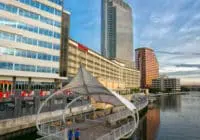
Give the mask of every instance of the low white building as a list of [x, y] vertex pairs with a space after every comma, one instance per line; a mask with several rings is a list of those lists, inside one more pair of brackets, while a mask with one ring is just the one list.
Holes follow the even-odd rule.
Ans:
[[180, 79], [175, 78], [161, 77], [157, 79], [153, 79], [152, 82], [152, 88], [158, 89], [162, 91], [179, 91], [181, 90], [180, 83]]

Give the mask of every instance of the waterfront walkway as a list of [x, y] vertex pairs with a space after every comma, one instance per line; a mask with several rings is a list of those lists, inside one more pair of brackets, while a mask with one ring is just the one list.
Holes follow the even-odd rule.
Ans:
[[[38, 111], [38, 115], [47, 102], [53, 97], [57, 94], [62, 94], [65, 90], [69, 90], [73, 93], [76, 93], [78, 96], [69, 103], [62, 112], [63, 112], [62, 118], [57, 118], [60, 120], [52, 121], [48, 121], [42, 122], [38, 116], [36, 123], [39, 135], [46, 136], [40, 139], [42, 140], [51, 139], [59, 139], [61, 140], [66, 139], [68, 130], [73, 129], [79, 128], [81, 133], [81, 139], [94, 140], [94, 139], [99, 140], [112, 140], [110, 139], [117, 140], [123, 138], [128, 138], [134, 133], [138, 126], [139, 122], [139, 113], [137, 113], [148, 105], [148, 100], [146, 96], [139, 96], [132, 100], [132, 103], [117, 93], [111, 90], [106, 88], [94, 77], [82, 67], [80, 67], [78, 74], [74, 77], [70, 83], [62, 89], [47, 98], [40, 107]], [[94, 108], [94, 110], [88, 114], [82, 114], [75, 116], [69, 117], [68, 115], [71, 111], [70, 106], [78, 100], [80, 100], [85, 97], [90, 98], [96, 102], [91, 104]], [[100, 112], [96, 110], [95, 105], [97, 103], [102, 103], [110, 105], [109, 111], [104, 110], [103, 108]], [[122, 108], [118, 110], [114, 109], [120, 107]]]
[[147, 96], [152, 97], [157, 97], [162, 96], [175, 95], [181, 95], [190, 94], [187, 92], [177, 92], [173, 93], [162, 93], [154, 94], [150, 94]]
[[[119, 139], [125, 136], [136, 128], [135, 123], [133, 118], [132, 118], [129, 120], [127, 120], [128, 116], [131, 116], [131, 112], [127, 109], [122, 108], [124, 109], [120, 110], [116, 110], [118, 111], [109, 115], [92, 120], [91, 119], [87, 119], [83, 122], [79, 123], [73, 123], [70, 127], [66, 128], [69, 130], [70, 129], [74, 130], [77, 128], [79, 128], [81, 133], [81, 139], [84, 140], [94, 140], [94, 139], [98, 140], [102, 140]], [[42, 129], [43, 133], [46, 131], [46, 133], [49, 132], [54, 135], [47, 136], [39, 139], [40, 140], [52, 138], [57, 138], [60, 140], [63, 140], [64, 138], [64, 133], [68, 133], [65, 131], [59, 131], [59, 129], [51, 129], [53, 128], [48, 126], [50, 125], [46, 125], [46, 127]], [[144, 98], [144, 97], [140, 99], [136, 99], [137, 105], [136, 107], [140, 110], [139, 111], [143, 109], [148, 106], [148, 102], [147, 98]], [[61, 137], [58, 138], [58, 134], [60, 135], [60, 133], [62, 133]], [[108, 125], [108, 124], [112, 124], [113, 125]], [[143, 100], [143, 102], [140, 101]]]

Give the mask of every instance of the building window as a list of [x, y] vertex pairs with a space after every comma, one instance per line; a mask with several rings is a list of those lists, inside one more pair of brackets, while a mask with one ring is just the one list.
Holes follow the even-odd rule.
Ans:
[[0, 9], [8, 11], [12, 13], [17, 13], [17, 8], [13, 6], [4, 4], [2, 3], [0, 3]]
[[51, 24], [49, 25], [55, 26], [59, 28], [61, 27], [61, 23], [57, 21], [55, 21], [51, 19], [47, 18], [35, 13], [19, 8], [18, 8], [14, 6], [4, 4], [0, 2], [0, 10], [4, 10], [10, 12], [14, 14], [17, 14], [17, 9], [19, 9], [19, 15], [29, 18], [36, 20], [41, 20], [39, 21], [43, 22], [47, 24]]
[[40, 53], [38, 53], [38, 59], [44, 60], [48, 60], [51, 61], [52, 59], [51, 55]]
[[52, 48], [56, 50], [59, 50], [60, 48], [59, 44], [54, 44], [44, 41], [42, 41], [30, 38], [24, 37], [20, 35], [16, 35], [9, 33], [5, 32], [0, 32], [0, 39], [3, 39], [15, 41], [15, 36], [16, 36], [17, 40], [16, 40], [17, 42], [21, 42], [27, 44], [35, 46], [38, 46], [46, 48], [52, 49]]
[[11, 41], [15, 41], [15, 35], [13, 34], [8, 33], [4, 32], [0, 32], [0, 39], [11, 40]]
[[60, 60], [59, 56], [56, 56], [43, 53], [39, 53], [31, 51], [18, 49], [8, 48], [0, 47], [0, 54], [7, 55], [17, 56], [29, 58], [36, 59], [51, 61], [59, 62], [59, 58]]
[[38, 27], [26, 24], [21, 22], [16, 22], [18, 21], [11, 20], [4, 18], [0, 18], [0, 25], [9, 26], [14, 28], [18, 28], [19, 29], [24, 30], [35, 33], [38, 33], [39, 30], [39, 34], [52, 37], [60, 39], [60, 33], [54, 32], [47, 29], [42, 28], [38, 28]]
[[60, 50], [60, 45], [56, 44], [53, 44], [53, 49], [58, 50]]
[[11, 70], [13, 69], [13, 63], [5, 62], [0, 62], [0, 69], [4, 69]]
[[24, 71], [35, 72], [36, 71], [36, 67], [31, 65], [17, 64], [16, 63], [14, 69], [17, 71]]
[[50, 13], [53, 14], [60, 16], [61, 16], [61, 11], [58, 10], [52, 7], [46, 5], [38, 2], [34, 0], [19, 0], [17, 1], [21, 1], [20, 2], [25, 4], [39, 9]]
[[19, 15], [33, 19], [38, 20], [39, 19], [39, 15], [25, 10], [21, 9], [19, 9]]
[[51, 73], [51, 68], [47, 67], [45, 67], [37, 66], [37, 72], [47, 73]]
[[53, 56], [53, 61], [58, 62], [59, 60], [59, 56]]
[[57, 68], [52, 68], [52, 73], [53, 73], [57, 74], [59, 71], [59, 69]]
[[63, 2], [62, 1], [64, 0], [47, 0], [49, 1], [57, 4], [61, 6], [62, 6]]
[[40, 46], [46, 48], [52, 49], [52, 43], [48, 43], [44, 41], [38, 41], [38, 46]]
[[14, 55], [14, 50], [13, 49], [0, 47], [0, 54], [9, 55]]

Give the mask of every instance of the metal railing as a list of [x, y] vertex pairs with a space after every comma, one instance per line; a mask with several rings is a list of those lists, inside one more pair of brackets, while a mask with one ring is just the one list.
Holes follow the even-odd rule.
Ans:
[[121, 111], [114, 114], [109, 115], [106, 119], [108, 122], [112, 124], [113, 123], [120, 120], [127, 118], [128, 116], [132, 116], [133, 112], [131, 112], [131, 111], [126, 109], [126, 110]]
[[42, 131], [38, 131], [38, 134], [42, 136], [46, 136], [50, 134], [55, 134], [60, 132], [62, 128], [61, 129], [61, 125], [59, 126], [54, 126], [56, 125], [53, 126], [49, 124], [42, 124], [40, 128], [41, 130]]
[[61, 131], [60, 131], [56, 133], [51, 134], [47, 136], [45, 136], [41, 138], [35, 139], [38, 140], [67, 140], [67, 138], [68, 130], [66, 129]]
[[[132, 116], [132, 112], [130, 110], [126, 109], [124, 110], [123, 110], [119, 112], [109, 115], [106, 119], [108, 122], [112, 124], [113, 123], [117, 121], [121, 120], [130, 116]], [[147, 106], [148, 104], [148, 99], [146, 96], [145, 98], [141, 100], [135, 104], [137, 109], [140, 111], [141, 110]]]
[[131, 121], [131, 122], [126, 123], [128, 124], [123, 125], [120, 127], [112, 130], [111, 132], [104, 135], [98, 138], [97, 140], [117, 140], [124, 137], [125, 136], [129, 133], [130, 133], [135, 130], [135, 121]]
[[148, 98], [146, 96], [143, 100], [139, 100], [141, 101], [135, 103], [135, 105], [139, 111], [145, 108], [148, 104]]
[[[38, 122], [40, 126], [40, 131], [38, 131], [38, 134], [42, 136], [45, 136], [50, 134], [59, 132], [60, 130], [61, 128], [62, 130], [62, 125], [61, 125], [63, 121], [62, 118], [62, 114], [63, 112], [61, 110], [56, 113], [56, 117], [46, 120], [37, 120], [40, 122]], [[66, 112], [67, 115], [65, 116], [68, 117], [74, 115], [80, 114], [83, 113], [90, 111], [91, 111], [95, 108], [92, 107], [92, 105], [83, 105], [85, 106], [74, 107], [70, 109], [67, 109]], [[54, 122], [59, 122], [60, 125], [56, 126], [57, 125], [51, 125], [53, 126], [49, 125]]]
[[[44, 137], [40, 139], [37, 140], [65, 140], [66, 138], [67, 131], [65, 129], [63, 132], [62, 127], [62, 125], [56, 127], [55, 125], [51, 126], [50, 123], [51, 122], [56, 121], [54, 120], [50, 120], [44, 124], [40, 124], [40, 127], [41, 131], [39, 131], [39, 134], [46, 137]], [[137, 126], [136, 119], [132, 120], [132, 121], [125, 124], [118, 128], [113, 129], [112, 131], [98, 138], [97, 140], [117, 140], [125, 137], [130, 135], [128, 134], [132, 134], [135, 131]], [[129, 116], [133, 116], [134, 114], [135, 113], [128, 110], [123, 110], [111, 115], [110, 115], [106, 118], [109, 123], [113, 123], [119, 120], [121, 120], [128, 117]], [[134, 103], [138, 111], [143, 109], [144, 108], [148, 105], [148, 101], [147, 97], [145, 97], [143, 98], [137, 99]], [[78, 107], [70, 110], [66, 109], [66, 114], [70, 113], [69, 112], [73, 114], [76, 114], [77, 112], [82, 113], [92, 106], [85, 107], [87, 106], [82, 106], [84, 107]], [[61, 118], [58, 118], [56, 119], [61, 121]]]

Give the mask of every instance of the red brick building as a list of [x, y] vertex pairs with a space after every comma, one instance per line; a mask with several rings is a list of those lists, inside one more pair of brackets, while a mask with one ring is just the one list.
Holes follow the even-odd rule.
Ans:
[[141, 75], [141, 88], [147, 88], [151, 87], [152, 83], [152, 79], [157, 79], [159, 76], [159, 65], [155, 54], [153, 50], [149, 48], [138, 48], [137, 50], [136, 48], [136, 53], [135, 57], [136, 67], [139, 71], [140, 69]]

